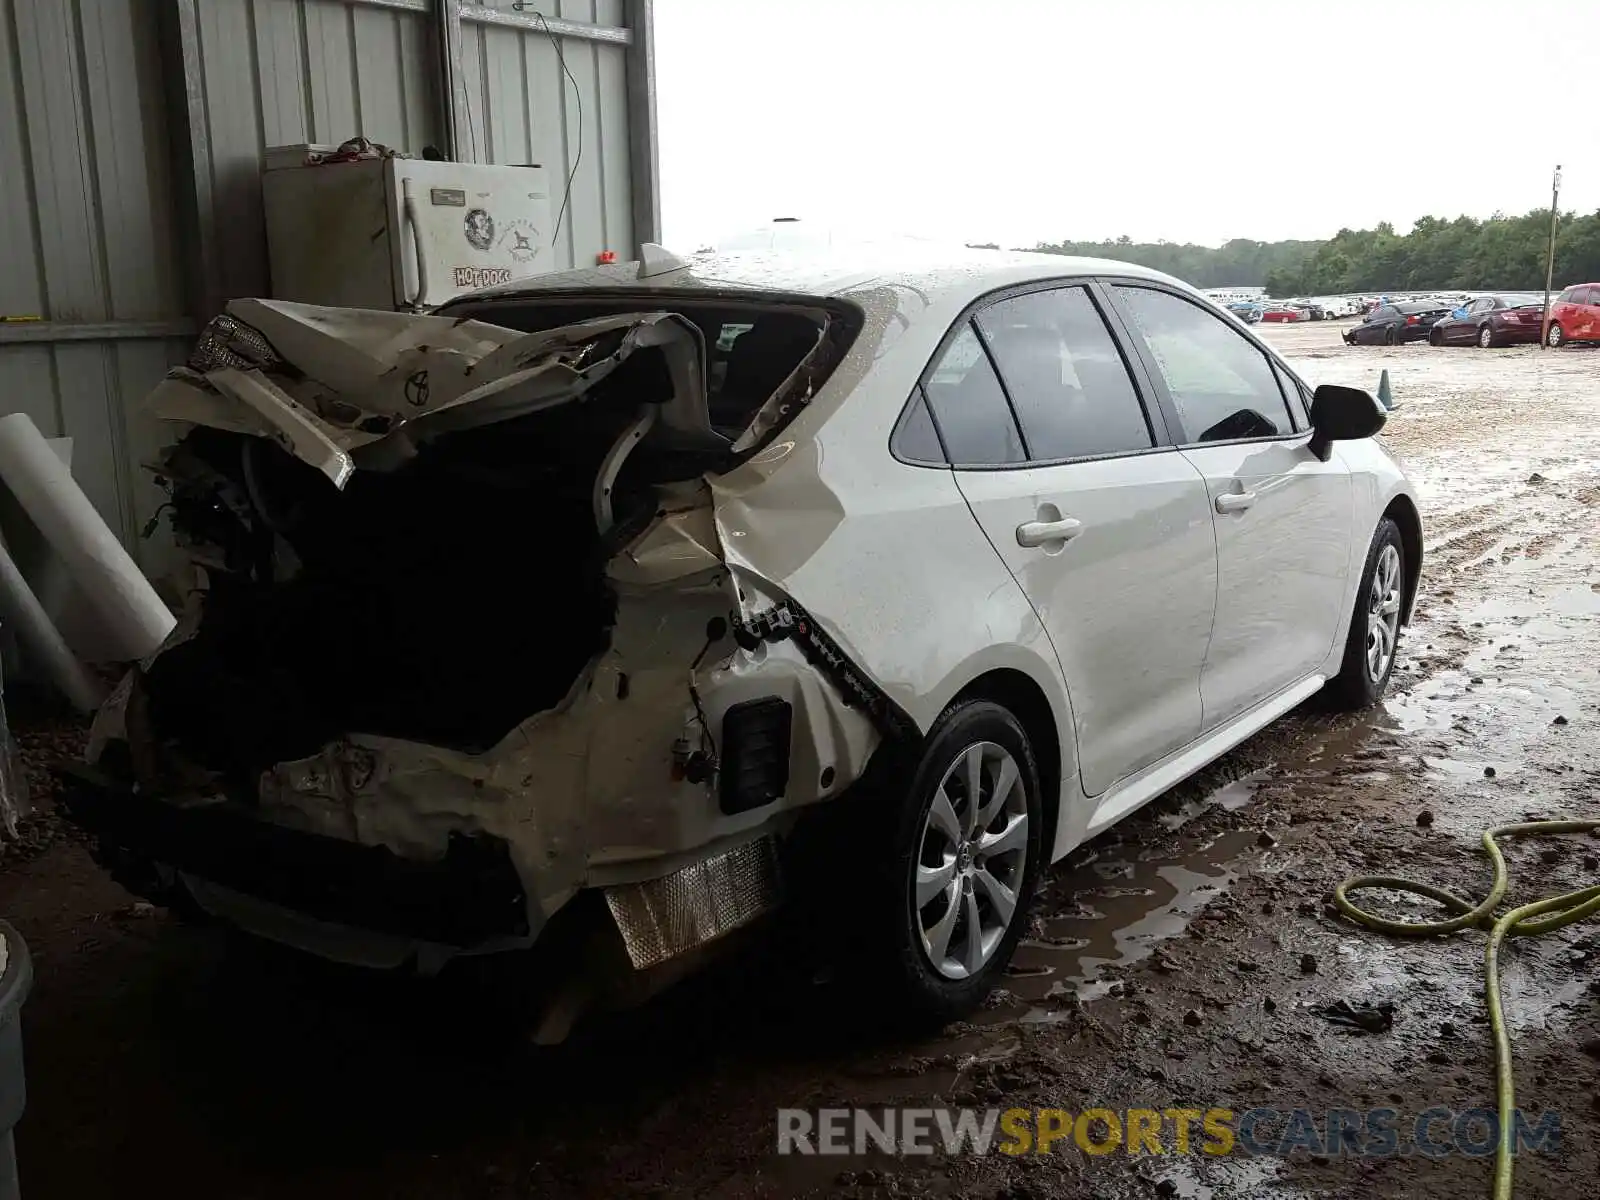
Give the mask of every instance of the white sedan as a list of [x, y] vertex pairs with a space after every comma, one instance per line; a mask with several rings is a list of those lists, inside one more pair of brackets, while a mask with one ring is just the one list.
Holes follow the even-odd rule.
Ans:
[[175, 532], [196, 563], [191, 608], [162, 652], [133, 672], [100, 715], [67, 801], [115, 874], [138, 892], [334, 958], [434, 969], [458, 955], [547, 947], [562, 969], [614, 945], [617, 985], [636, 993], [792, 896], [835, 896], [893, 995], [939, 1020], [976, 1007], [1013, 954], [1042, 870], [1317, 692], [1356, 707], [1382, 696], [1415, 598], [1423, 548], [1416, 496], [1376, 435], [1386, 413], [1365, 391], [1305, 385], [1270, 348], [1183, 283], [1121, 262], [978, 251], [834, 248], [824, 255], [702, 254], [549, 276], [459, 299], [432, 317], [236, 300], [150, 400], [177, 438], [162, 464]]

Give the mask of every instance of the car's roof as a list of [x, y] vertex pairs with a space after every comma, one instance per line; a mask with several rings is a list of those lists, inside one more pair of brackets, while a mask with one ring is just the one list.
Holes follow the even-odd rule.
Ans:
[[545, 292], [611, 290], [681, 292], [689, 290], [782, 293], [821, 298], [843, 298], [857, 292], [886, 288], [914, 291], [929, 306], [952, 300], [964, 303], [996, 288], [1059, 277], [1092, 275], [1146, 278], [1187, 287], [1171, 277], [1127, 262], [1030, 252], [986, 250], [906, 239], [886, 239], [878, 242], [836, 244], [819, 248], [711, 251], [681, 257], [681, 267], [641, 277], [638, 262], [612, 264], [538, 276], [468, 294], [460, 299], [536, 297]]

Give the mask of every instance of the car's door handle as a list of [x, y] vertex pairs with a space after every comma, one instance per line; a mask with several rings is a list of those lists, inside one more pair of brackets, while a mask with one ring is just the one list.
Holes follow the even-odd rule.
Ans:
[[1071, 518], [1064, 518], [1056, 520], [1025, 522], [1016, 528], [1016, 539], [1019, 546], [1026, 548], [1034, 548], [1057, 542], [1064, 542], [1073, 538], [1082, 532], [1082, 522]]
[[1215, 510], [1221, 514], [1231, 514], [1245, 511], [1255, 503], [1256, 493], [1251, 490], [1241, 492], [1227, 492], [1218, 495], [1215, 500]]

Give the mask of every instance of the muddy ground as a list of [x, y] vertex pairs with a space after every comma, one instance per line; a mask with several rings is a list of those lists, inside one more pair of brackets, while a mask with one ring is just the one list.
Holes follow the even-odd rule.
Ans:
[[[978, 1021], [917, 1042], [861, 1025], [859, 994], [820, 963], [779, 944], [735, 959], [633, 1012], [600, 1020], [555, 1051], [511, 1050], [469, 994], [332, 968], [215, 930], [183, 925], [112, 886], [44, 809], [0, 873], [0, 905], [35, 951], [39, 983], [25, 1013], [31, 1103], [17, 1138], [27, 1199], [140, 1193], [193, 1197], [846, 1196], [1468, 1197], [1488, 1194], [1484, 1158], [1278, 1156], [1089, 1156], [1072, 1147], [1043, 1158], [779, 1158], [774, 1110], [854, 1105], [1159, 1108], [1395, 1109], [1402, 1129], [1428, 1108], [1493, 1105], [1490, 1045], [1481, 1006], [1481, 934], [1401, 945], [1330, 916], [1324, 898], [1348, 872], [1396, 869], [1479, 895], [1488, 878], [1476, 841], [1483, 826], [1527, 816], [1600, 815], [1593, 798], [1600, 769], [1600, 350], [1343, 348], [1334, 322], [1267, 330], [1311, 380], [1375, 386], [1386, 367], [1401, 405], [1384, 436], [1408, 463], [1426, 503], [1425, 591], [1387, 704], [1361, 719], [1297, 712], [1051, 871], [1005, 993]], [[1600, 1172], [1600, 1060], [1579, 1048], [1600, 1034], [1600, 923], [1512, 945], [1504, 970], [1524, 1108], [1560, 1114], [1562, 1150], [1520, 1158], [1521, 1197], [1589, 1195]], [[1600, 841], [1580, 837], [1511, 848], [1514, 895], [1531, 897], [1596, 881]], [[1393, 1028], [1367, 1036], [1344, 1033], [1313, 1010], [1338, 1001], [1393, 1004]], [[70, 725], [30, 728], [30, 766], [76, 743]]]

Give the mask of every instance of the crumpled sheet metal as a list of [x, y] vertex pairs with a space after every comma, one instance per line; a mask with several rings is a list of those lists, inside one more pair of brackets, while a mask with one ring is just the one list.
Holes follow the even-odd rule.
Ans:
[[607, 904], [620, 932], [633, 967], [643, 970], [716, 940], [775, 908], [781, 895], [776, 849], [772, 838], [762, 838], [685, 867], [664, 877], [604, 889]]
[[[418, 444], [435, 436], [512, 419], [579, 398], [640, 348], [659, 348], [666, 359], [674, 393], [660, 409], [663, 430], [689, 446], [711, 451], [726, 449], [727, 440], [711, 429], [707, 412], [703, 339], [697, 327], [675, 313], [649, 312], [603, 317], [527, 334], [479, 322], [409, 314], [333, 309], [263, 300], [236, 300], [221, 320], [232, 332], [223, 337], [210, 325], [194, 362], [171, 372], [145, 402], [150, 415], [274, 440], [343, 488], [356, 468], [392, 470], [415, 454]], [[266, 343], [276, 354], [254, 363]], [[254, 337], [236, 329], [243, 322]]]

